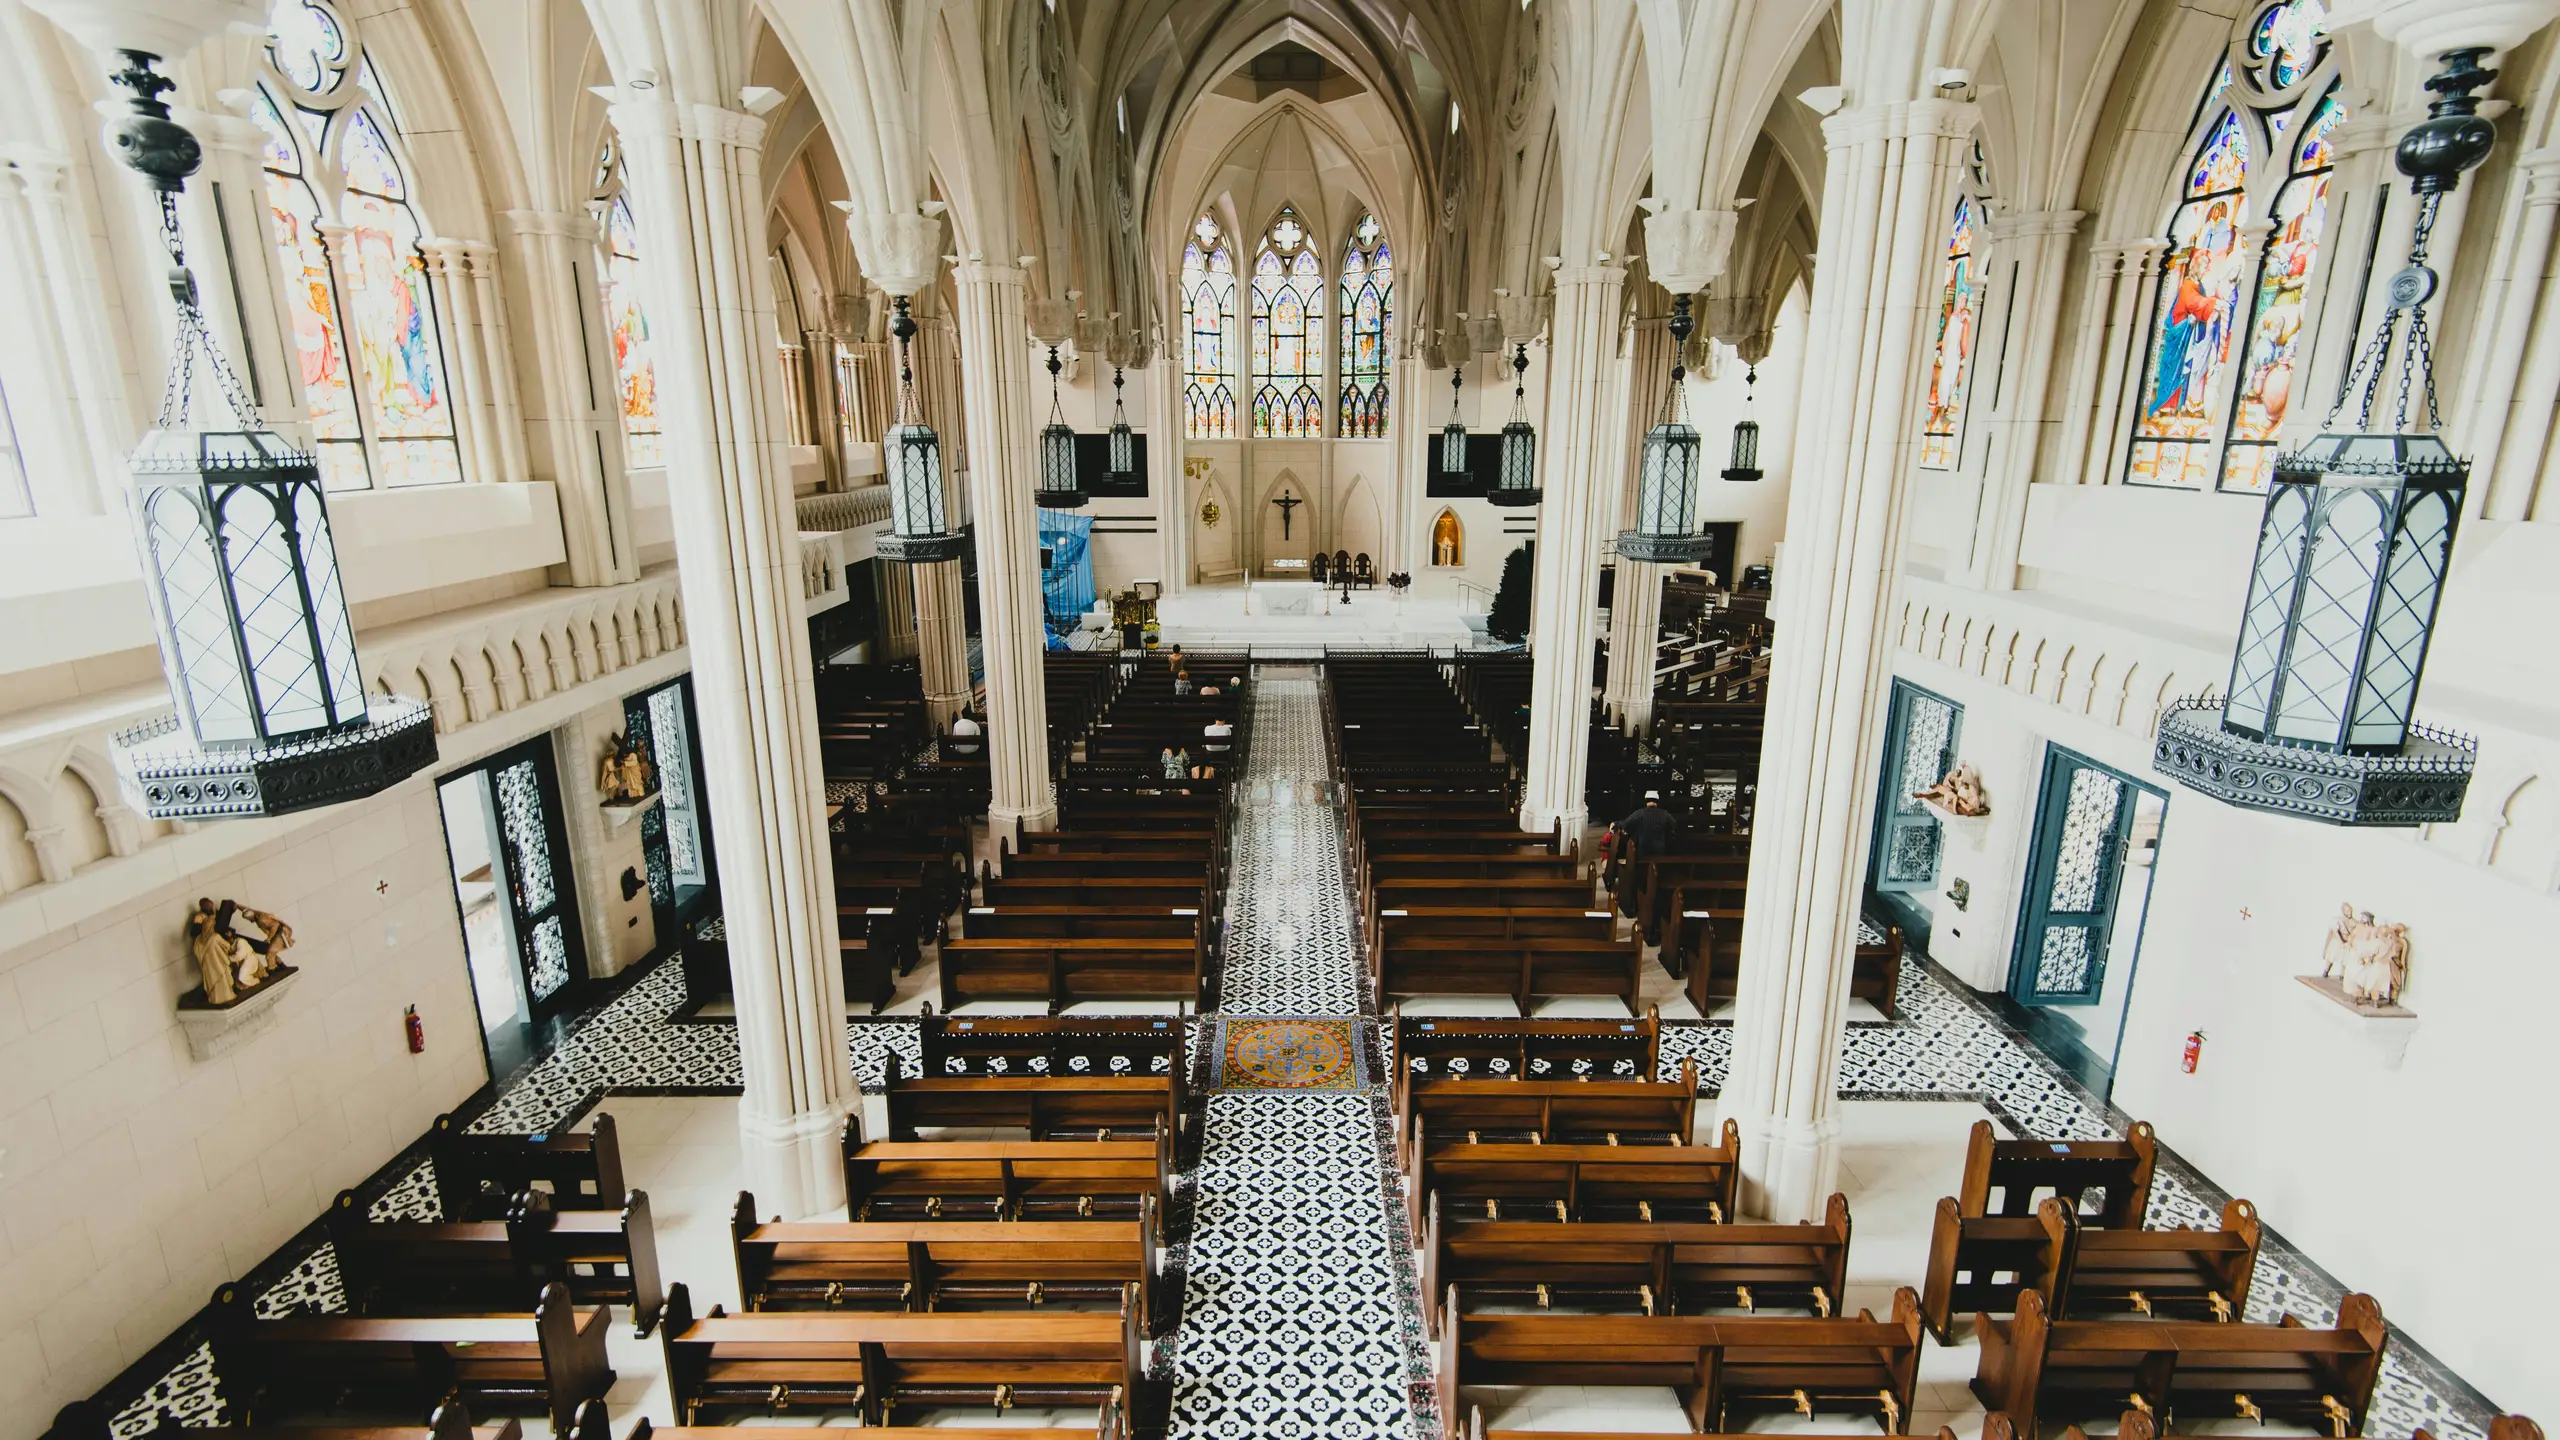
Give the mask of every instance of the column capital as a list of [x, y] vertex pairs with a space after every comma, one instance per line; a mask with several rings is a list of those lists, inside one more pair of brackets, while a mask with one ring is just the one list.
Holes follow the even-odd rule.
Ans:
[[608, 108], [608, 115], [617, 132], [627, 138], [656, 137], [685, 139], [759, 151], [766, 137], [767, 123], [755, 114], [704, 103], [684, 103], [667, 99], [625, 99], [615, 101]]
[[592, 242], [600, 236], [601, 230], [596, 218], [584, 211], [519, 209], [503, 211], [499, 215], [507, 234], [518, 236], [545, 236]]
[[1603, 285], [1612, 287], [1623, 285], [1628, 272], [1623, 266], [1609, 265], [1589, 265], [1585, 266], [1561, 266], [1553, 272], [1556, 289], [1560, 292], [1568, 285], [1583, 286]]
[[2526, 203], [2530, 205], [2548, 205], [2560, 202], [2560, 146], [2545, 146], [2519, 155], [2516, 164], [2528, 181]]
[[1821, 121], [1827, 148], [1839, 149], [1873, 139], [1938, 137], [1957, 138], [1970, 135], [1980, 119], [1978, 104], [1931, 97], [1841, 109]]
[[865, 278], [892, 296], [911, 296], [931, 284], [940, 261], [941, 217], [923, 211], [858, 209], [850, 202], [837, 202], [846, 215], [848, 230]]
[[1994, 217], [1988, 228], [1994, 240], [2027, 239], [2074, 234], [2086, 213], [2078, 210], [2058, 210], [2006, 214]]
[[47, 147], [24, 143], [7, 146], [0, 155], [17, 176], [29, 199], [52, 201], [58, 199], [63, 178], [68, 168], [68, 157]]
[[1019, 291], [1027, 288], [1028, 271], [1019, 266], [978, 261], [967, 261], [954, 266], [954, 276], [960, 283], [1009, 288]]
[[1739, 211], [1696, 209], [1664, 209], [1648, 215], [1644, 223], [1648, 262], [1651, 275], [1673, 294], [1694, 294], [1725, 272], [1739, 220]]

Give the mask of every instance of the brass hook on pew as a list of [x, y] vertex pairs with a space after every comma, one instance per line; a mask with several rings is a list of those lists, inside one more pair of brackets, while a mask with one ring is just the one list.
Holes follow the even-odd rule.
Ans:
[[2233, 1397], [2236, 1413], [2241, 1417], [2249, 1419], [2261, 1425], [2266, 1422], [2262, 1409], [2251, 1401], [2247, 1394], [2235, 1392]]

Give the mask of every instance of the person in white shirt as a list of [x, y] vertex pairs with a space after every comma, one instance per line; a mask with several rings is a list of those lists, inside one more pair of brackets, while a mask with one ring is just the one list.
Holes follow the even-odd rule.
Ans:
[[1231, 748], [1233, 728], [1225, 719], [1214, 719], [1204, 727], [1202, 748], [1204, 755], [1212, 757], [1223, 757]]
[[980, 724], [968, 712], [964, 711], [955, 718], [950, 727], [948, 747], [954, 755], [976, 755], [981, 751], [983, 730]]

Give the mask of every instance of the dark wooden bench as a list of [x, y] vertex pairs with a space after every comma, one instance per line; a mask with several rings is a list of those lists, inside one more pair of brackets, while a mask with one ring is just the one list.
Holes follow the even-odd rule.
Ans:
[[940, 945], [939, 996], [946, 1010], [977, 1001], [1034, 1000], [1043, 1002], [1052, 1014], [1070, 1003], [1117, 1000], [1173, 1000], [1190, 1006], [1199, 1004], [1205, 952], [1198, 935], [1184, 937], [960, 938]]
[[1417, 1166], [1408, 1161], [1410, 1224], [1420, 1232], [1426, 1195], [1436, 1195], [1451, 1218], [1549, 1218], [1570, 1223], [1607, 1220], [1728, 1222], [1735, 1214], [1740, 1174], [1738, 1125], [1728, 1119], [1718, 1145], [1638, 1146], [1458, 1143], [1426, 1147]]
[[[1738, 996], [1741, 964], [1741, 937], [1746, 915], [1739, 904], [1740, 886], [1705, 896], [1688, 887], [1679, 892], [1677, 918], [1666, 928], [1661, 955], [1666, 969], [1683, 978], [1685, 994], [1703, 1017]], [[1899, 981], [1905, 947], [1904, 934], [1898, 925], [1862, 922], [1860, 936], [1852, 951], [1851, 997], [1866, 1000], [1889, 1021], [1898, 1017]], [[1734, 901], [1701, 909], [1691, 903], [1702, 899]]]
[[2157, 1142], [2149, 1122], [2134, 1121], [2123, 1141], [2080, 1141], [1998, 1140], [1988, 1120], [1975, 1122], [1969, 1134], [1966, 1163], [1956, 1200], [1960, 1217], [1994, 1215], [2029, 1219], [2045, 1195], [2059, 1195], [2080, 1214], [2083, 1225], [2117, 1229], [2142, 1226], [2156, 1163]]
[[516, 1195], [531, 1187], [549, 1191], [555, 1209], [620, 1209], [627, 1193], [613, 1116], [597, 1113], [589, 1129], [528, 1135], [468, 1133], [456, 1114], [437, 1115], [427, 1142], [443, 1218], [451, 1220], [502, 1218]]
[[[2192, 1436], [2163, 1435], [2156, 1418], [2139, 1410], [2127, 1409], [2121, 1415], [2113, 1440], [2195, 1440]], [[2491, 1417], [2486, 1428], [2487, 1440], [2544, 1440], [2542, 1429], [2537, 1423], [2522, 1415], [2505, 1414]], [[2004, 1414], [1994, 1411], [1987, 1416], [1983, 1440], [2016, 1440], [2014, 1429]], [[2092, 1440], [2080, 1425], [2074, 1424], [2063, 1429], [2063, 1440]], [[2410, 1440], [2436, 1440], [2436, 1433], [2424, 1427], [2416, 1427]]]
[[1684, 1060], [1678, 1080], [1516, 1081], [1422, 1078], [1408, 1081], [1400, 1091], [1396, 1139], [1400, 1157], [1412, 1155], [1414, 1147], [1455, 1141], [1510, 1140], [1557, 1145], [1582, 1143], [1686, 1145], [1692, 1136], [1696, 1103], [1695, 1062]]
[[[153, 1427], [138, 1434], [172, 1440], [522, 1440], [522, 1423], [512, 1417], [490, 1426], [474, 1426], [466, 1405], [454, 1400], [437, 1407], [423, 1428], [411, 1426], [331, 1427], [237, 1425], [181, 1426], [165, 1413], [153, 1414]], [[115, 1440], [109, 1410], [92, 1399], [65, 1405], [41, 1440]], [[602, 1414], [602, 1402], [590, 1401], [580, 1414], [590, 1410]]]
[[632, 1306], [636, 1334], [645, 1335], [657, 1323], [663, 1296], [651, 1210], [646, 1192], [630, 1191], [620, 1211], [554, 1209], [549, 1193], [530, 1189], [518, 1195], [503, 1221], [369, 1221], [356, 1191], [346, 1190], [337, 1195], [326, 1219], [345, 1293], [353, 1313], [414, 1314], [531, 1312], [550, 1283], [564, 1283], [575, 1303], [619, 1303]]
[[1417, 879], [1541, 879], [1585, 881], [1589, 879], [1577, 859], [1546, 854], [1510, 854], [1413, 852], [1372, 848], [1367, 858], [1368, 873], [1376, 880]]
[[752, 1311], [861, 1308], [932, 1312], [960, 1309], [1014, 1309], [1059, 1301], [1119, 1303], [1127, 1287], [1135, 1286], [1141, 1329], [1152, 1336], [1159, 1238], [1155, 1200], [1143, 1197], [1135, 1220], [1038, 1222], [984, 1220], [758, 1223], [752, 1195], [742, 1191], [732, 1217], [733, 1255], [744, 1307]]
[[905, 1218], [1133, 1218], [1150, 1200], [1160, 1209], [1170, 1196], [1170, 1136], [1160, 1133], [1145, 1139], [1097, 1141], [861, 1141], [857, 1122], [848, 1121], [843, 1138], [848, 1212], [855, 1220]]
[[883, 1086], [892, 1140], [914, 1141], [918, 1127], [963, 1128], [1025, 1128], [1034, 1140], [1091, 1132], [1135, 1138], [1160, 1132], [1170, 1134], [1178, 1127], [1184, 1079], [1180, 1069], [1153, 1076], [906, 1076], [893, 1056]]
[[1185, 1070], [1187, 1022], [1178, 1017], [956, 1017], [934, 1014], [929, 1006], [918, 1023], [923, 1074], [931, 1076], [1032, 1075], [1170, 1075]]
[[1907, 1286], [1896, 1291], [1890, 1320], [1878, 1321], [1866, 1312], [1847, 1318], [1473, 1314], [1465, 1311], [1454, 1286], [1446, 1294], [1435, 1367], [1444, 1435], [1458, 1435], [1465, 1386], [1568, 1385], [1586, 1387], [1669, 1387], [1676, 1392], [1694, 1430], [1731, 1431], [1734, 1417], [1755, 1412], [1844, 1412], [1877, 1418], [1887, 1434], [1904, 1434], [1912, 1411], [1923, 1332], [1915, 1296]]
[[1649, 1006], [1641, 1019], [1619, 1021], [1406, 1016], [1399, 1005], [1389, 1020], [1395, 1060], [1390, 1105], [1401, 1113], [1406, 1083], [1419, 1078], [1650, 1080], [1659, 1070], [1659, 1013]]
[[982, 902], [987, 906], [1000, 909], [1020, 907], [1104, 906], [1117, 909], [1162, 911], [1187, 908], [1209, 913], [1208, 890], [1204, 882], [1120, 877], [1013, 879], [998, 877], [982, 886]]
[[605, 1354], [609, 1306], [578, 1311], [565, 1285], [553, 1283], [530, 1315], [465, 1315], [426, 1317], [255, 1316], [246, 1286], [223, 1285], [204, 1314], [204, 1328], [226, 1416], [244, 1425], [358, 1404], [424, 1417], [454, 1398], [481, 1414], [544, 1414], [556, 1432], [567, 1430], [582, 1402], [602, 1398], [615, 1379]]
[[1646, 962], [1636, 941], [1566, 936], [1503, 939], [1483, 936], [1424, 935], [1400, 940], [1381, 948], [1377, 978], [1380, 996], [1490, 995], [1510, 998], [1524, 1013], [1541, 996], [1605, 995], [1618, 997], [1632, 1015], [1640, 1010]]
[[886, 1424], [891, 1409], [921, 1405], [986, 1407], [1094, 1405], [1124, 1410], [1141, 1374], [1141, 1338], [1133, 1285], [1118, 1314], [724, 1313], [719, 1307], [697, 1320], [684, 1285], [671, 1289], [662, 1336], [672, 1403], [681, 1419], [697, 1422], [706, 1411], [718, 1414], [779, 1414], [798, 1409], [859, 1409], [866, 1426]]
[[1461, 1286], [1470, 1297], [1534, 1296], [1541, 1309], [1560, 1298], [1585, 1305], [1609, 1299], [1664, 1316], [1713, 1307], [1804, 1309], [1826, 1317], [1837, 1312], [1844, 1289], [1852, 1223], [1844, 1195], [1833, 1194], [1820, 1224], [1784, 1225], [1665, 1221], [1560, 1223], [1535, 1219], [1488, 1221], [1443, 1216], [1436, 1196], [1425, 1207], [1422, 1290], [1430, 1334], [1439, 1333], [1437, 1301], [1447, 1286]]
[[2115, 1414], [2131, 1402], [2167, 1424], [2236, 1419], [2272, 1420], [2314, 1428], [2335, 1436], [2360, 1436], [2389, 1341], [2378, 1303], [2365, 1294], [2350, 1294], [2342, 1301], [2336, 1328], [2312, 1329], [2291, 1316], [2278, 1325], [2150, 1320], [2050, 1320], [2042, 1295], [2026, 1290], [2012, 1318], [1978, 1317], [1980, 1356], [1972, 1389], [1986, 1406], [2007, 1413], [2022, 1435], [2035, 1435], [2038, 1423]]
[[2263, 1231], [2253, 1204], [2238, 1198], [2225, 1204], [2220, 1230], [2103, 1229], [2088, 1226], [2058, 1197], [2047, 1195], [2032, 1218], [1963, 1217], [1953, 1196], [1939, 1200], [1922, 1291], [1923, 1314], [1942, 1343], [1950, 1339], [1953, 1318], [1966, 1313], [2013, 1313], [2019, 1293], [2031, 1289], [2041, 1294], [2052, 1319], [2084, 1319], [2126, 1312], [2232, 1322], [2245, 1312]]
[[[1106, 1404], [1095, 1425], [1080, 1428], [865, 1425], [866, 1440], [1126, 1440], [1127, 1432], [1118, 1407]], [[659, 1426], [643, 1415], [621, 1440], [739, 1440], [736, 1426]], [[615, 1440], [608, 1425], [600, 1424], [591, 1429], [582, 1427], [574, 1440]]]

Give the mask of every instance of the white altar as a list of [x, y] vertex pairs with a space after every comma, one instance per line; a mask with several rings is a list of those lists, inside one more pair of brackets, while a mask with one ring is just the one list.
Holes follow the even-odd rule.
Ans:
[[1331, 614], [1331, 596], [1325, 589], [1309, 580], [1256, 580], [1251, 583], [1246, 598], [1248, 615], [1302, 617]]

